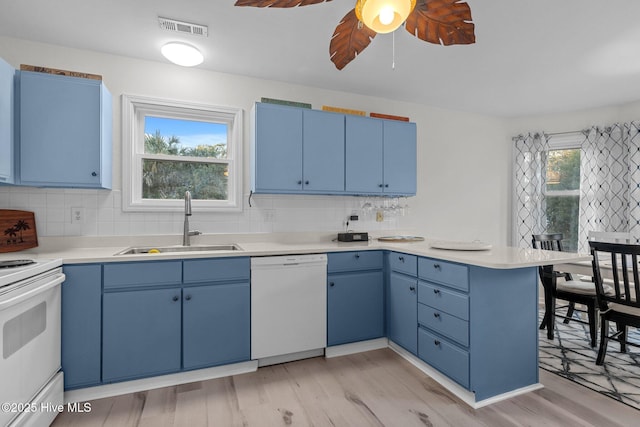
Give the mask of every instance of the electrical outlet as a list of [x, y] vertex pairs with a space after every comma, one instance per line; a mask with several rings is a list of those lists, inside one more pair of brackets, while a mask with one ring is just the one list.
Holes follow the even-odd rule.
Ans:
[[263, 211], [263, 217], [265, 222], [269, 222], [271, 223], [275, 221], [275, 215], [276, 217], [275, 210], [273, 209], [266, 209], [264, 210]]
[[384, 215], [383, 211], [377, 211], [376, 214], [376, 220], [377, 222], [381, 222], [384, 221]]
[[83, 223], [84, 221], [85, 211], [84, 213], [84, 208], [80, 207], [72, 207], [71, 210], [71, 222], [72, 224], [77, 223]]

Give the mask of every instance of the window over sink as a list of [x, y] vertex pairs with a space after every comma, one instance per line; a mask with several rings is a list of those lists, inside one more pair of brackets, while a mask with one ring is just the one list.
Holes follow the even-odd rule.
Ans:
[[210, 211], [239, 211], [242, 207], [242, 109], [223, 107], [146, 97], [123, 95], [123, 210], [128, 211], [180, 211], [184, 209], [184, 195], [186, 190], [191, 191], [194, 209], [206, 209]]

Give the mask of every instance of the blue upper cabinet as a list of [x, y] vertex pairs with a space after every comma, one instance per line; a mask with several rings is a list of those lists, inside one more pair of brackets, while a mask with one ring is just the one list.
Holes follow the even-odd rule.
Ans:
[[112, 174], [112, 97], [102, 82], [97, 80], [24, 71], [19, 73], [19, 114], [18, 157], [16, 177], [20, 184], [49, 187], [111, 188]]
[[355, 116], [347, 116], [346, 131], [346, 189], [348, 193], [377, 195], [403, 195], [410, 196], [416, 194], [416, 123], [399, 121], [375, 119]]
[[377, 194], [382, 193], [384, 184], [382, 167], [383, 163], [383, 122], [377, 119], [355, 116], [346, 116], [346, 189], [347, 193], [364, 194]]
[[271, 104], [257, 103], [255, 113], [255, 134], [253, 144], [253, 178], [252, 189], [259, 193], [316, 193], [329, 194], [344, 191], [344, 115]]
[[14, 125], [14, 79], [15, 71], [13, 67], [0, 58], [0, 183], [14, 183], [13, 165]]
[[416, 195], [416, 123], [387, 120], [257, 102], [252, 117], [254, 121], [251, 158], [252, 176], [252, 190], [257, 193], [329, 194], [342, 195]]
[[302, 189], [302, 139], [303, 135], [302, 120], [303, 115], [301, 109], [277, 105], [257, 103], [255, 107], [255, 131], [253, 147], [252, 166], [254, 168], [252, 176], [252, 190], [258, 193], [285, 193], [298, 191]]
[[344, 192], [345, 177], [345, 120], [344, 115], [314, 110], [303, 110], [303, 188], [305, 192], [338, 193]]
[[384, 185], [383, 192], [395, 195], [416, 195], [417, 170], [416, 168], [417, 162], [417, 135], [415, 123], [387, 120], [383, 122], [384, 159], [383, 166]]

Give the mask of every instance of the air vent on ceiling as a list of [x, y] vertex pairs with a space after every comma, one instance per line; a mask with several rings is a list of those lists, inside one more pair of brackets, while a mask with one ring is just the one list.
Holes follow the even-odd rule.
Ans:
[[208, 37], [208, 27], [202, 25], [185, 22], [167, 18], [159, 17], [158, 19], [161, 28], [167, 30], [182, 33], [184, 33]]

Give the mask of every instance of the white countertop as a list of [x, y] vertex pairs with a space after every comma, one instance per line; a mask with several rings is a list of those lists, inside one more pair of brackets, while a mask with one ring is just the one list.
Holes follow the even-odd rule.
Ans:
[[242, 251], [206, 251], [161, 253], [155, 254], [113, 255], [131, 246], [162, 246], [175, 245], [180, 236], [148, 236], [93, 238], [88, 237], [72, 238], [41, 238], [39, 247], [24, 251], [0, 254], [0, 259], [37, 258], [59, 258], [66, 264], [102, 262], [111, 262], [245, 256], [261, 256], [367, 250], [389, 250], [483, 267], [499, 269], [509, 269], [542, 265], [567, 263], [591, 260], [591, 255], [508, 247], [494, 247], [488, 250], [466, 251], [435, 249], [429, 247], [429, 238], [421, 242], [381, 242], [374, 238], [368, 242], [358, 242], [348, 243], [330, 241], [335, 235], [298, 234], [294, 237], [286, 235], [254, 234], [252, 235], [206, 235], [191, 239], [193, 245], [229, 244], [234, 243], [241, 247]]

